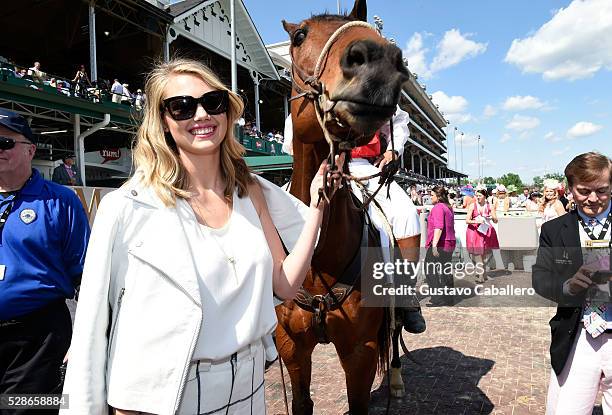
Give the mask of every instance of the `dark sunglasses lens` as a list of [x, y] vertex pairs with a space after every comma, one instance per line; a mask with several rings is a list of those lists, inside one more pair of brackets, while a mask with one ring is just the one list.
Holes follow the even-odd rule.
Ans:
[[166, 107], [169, 113], [174, 120], [185, 120], [190, 118], [194, 116], [197, 108], [197, 103], [195, 99], [191, 97], [177, 97], [167, 101]]
[[6, 137], [0, 137], [0, 149], [3, 150], [8, 150], [14, 148], [16, 143], [16, 140]]
[[211, 115], [215, 115], [223, 113], [227, 111], [228, 103], [228, 95], [226, 91], [213, 91], [203, 95], [201, 98], [202, 105], [207, 113]]

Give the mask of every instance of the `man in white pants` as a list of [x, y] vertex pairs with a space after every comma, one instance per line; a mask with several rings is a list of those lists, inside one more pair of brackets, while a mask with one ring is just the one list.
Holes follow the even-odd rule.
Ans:
[[535, 291], [542, 296], [558, 303], [557, 314], [550, 320], [551, 332], [550, 356], [552, 369], [547, 401], [546, 415], [591, 415], [599, 390], [603, 394], [602, 407], [604, 415], [612, 415], [612, 302], [610, 298], [610, 284], [612, 280], [612, 265], [610, 259], [612, 216], [611, 210], [612, 160], [603, 154], [592, 152], [576, 156], [564, 170], [577, 209], [542, 224], [537, 261], [533, 267], [532, 280]]
[[[392, 180], [389, 190], [388, 198], [386, 186], [381, 189], [375, 197], [391, 227], [403, 258], [410, 261], [418, 261], [419, 257], [420, 237], [420, 225], [418, 213], [410, 197], [396, 182]], [[409, 135], [409, 114], [397, 106], [392, 122], [393, 126], [393, 142], [389, 141], [383, 153], [381, 147], [382, 143], [381, 136], [391, 139], [389, 123], [385, 123], [368, 144], [352, 150], [349, 168], [351, 174], [357, 177], [369, 176], [378, 173], [387, 164], [393, 160], [393, 151], [397, 157], [401, 156]], [[409, 307], [398, 307], [406, 331], [413, 333], [422, 333], [426, 327], [417, 301]], [[381, 236], [381, 245], [387, 248], [390, 244], [389, 236], [385, 229], [385, 219], [373, 209], [372, 203], [369, 207], [369, 213], [373, 223], [379, 231]], [[283, 152], [293, 154], [292, 138], [293, 134], [291, 115], [285, 121]], [[364, 183], [369, 193], [374, 193], [379, 185], [379, 176]], [[362, 199], [362, 192], [355, 183], [351, 183], [355, 195]], [[417, 283], [414, 278], [411, 283]]]

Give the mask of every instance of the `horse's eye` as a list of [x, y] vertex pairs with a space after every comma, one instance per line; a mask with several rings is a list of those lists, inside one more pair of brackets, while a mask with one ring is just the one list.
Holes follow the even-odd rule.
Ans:
[[303, 29], [299, 29], [294, 33], [293, 38], [293, 45], [296, 46], [300, 46], [304, 41], [306, 37], [307, 32]]

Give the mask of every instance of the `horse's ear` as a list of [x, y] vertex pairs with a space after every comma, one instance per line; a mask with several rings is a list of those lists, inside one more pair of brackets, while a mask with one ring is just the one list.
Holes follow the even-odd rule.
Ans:
[[367, 21], [367, 4], [366, 0], [355, 0], [355, 3], [353, 8], [350, 14], [349, 13], [349, 17], [356, 20]]
[[285, 31], [290, 35], [292, 35], [298, 27], [299, 26], [298, 24], [290, 23], [284, 20], [282, 20], [282, 24]]

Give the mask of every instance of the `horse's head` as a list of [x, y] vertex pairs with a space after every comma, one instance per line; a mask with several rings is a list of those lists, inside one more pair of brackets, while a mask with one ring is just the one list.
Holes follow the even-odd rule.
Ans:
[[[283, 22], [283, 26], [290, 36], [293, 65], [294, 97], [302, 92], [316, 92], [310, 96], [323, 93], [328, 96], [320, 101], [321, 113], [325, 115], [325, 125], [334, 140], [346, 142], [349, 146], [362, 145], [369, 141], [376, 130], [393, 115], [400, 95], [402, 83], [408, 79], [409, 74], [403, 62], [401, 50], [378, 34], [376, 30], [365, 24], [349, 22], [366, 20], [367, 8], [365, 0], [357, 0], [349, 16], [325, 15], [314, 16], [297, 24]], [[323, 139], [323, 134], [317, 119], [313, 100], [305, 96], [292, 101], [294, 135], [304, 142], [315, 142]]]

